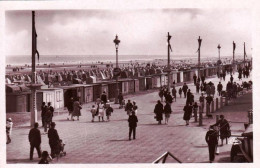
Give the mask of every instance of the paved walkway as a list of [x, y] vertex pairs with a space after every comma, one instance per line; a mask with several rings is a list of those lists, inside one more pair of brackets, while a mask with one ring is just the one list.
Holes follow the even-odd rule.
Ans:
[[[168, 125], [158, 125], [154, 118], [153, 110], [157, 100], [159, 99], [158, 92], [154, 92], [131, 97], [131, 100], [135, 100], [139, 108], [137, 116], [139, 120], [137, 130], [137, 140], [128, 141], [128, 127], [127, 116], [124, 110], [118, 109], [118, 105], [112, 105], [115, 109], [110, 122], [98, 122], [91, 123], [91, 117], [90, 108], [93, 103], [85, 104], [82, 110], [82, 115], [79, 121], [66, 121], [67, 114], [62, 114], [55, 117], [56, 127], [60, 136], [66, 144], [65, 149], [68, 155], [52, 162], [53, 164], [62, 163], [151, 163], [162, 154], [167, 151], [171, 152], [176, 157], [184, 163], [208, 163], [208, 149], [205, 140], [205, 135], [209, 125], [215, 123], [215, 119], [203, 119], [203, 126], [199, 127], [197, 122], [196, 124], [192, 118], [190, 125], [186, 126], [183, 118], [183, 107], [186, 100], [178, 97], [177, 102], [172, 104], [173, 114], [172, 114]], [[7, 146], [7, 163], [36, 163], [39, 161], [35, 150], [33, 162], [29, 160], [29, 144], [28, 142], [29, 122], [26, 125], [14, 128], [12, 135], [12, 143]], [[234, 100], [232, 104], [221, 109], [220, 111], [213, 114], [224, 114], [231, 123], [232, 134], [241, 134], [244, 130], [244, 126], [242, 122], [247, 122], [247, 110], [252, 107], [252, 93], [250, 92]], [[220, 154], [216, 158], [216, 162], [229, 162], [229, 155], [231, 144], [220, 147]], [[42, 134], [42, 150], [46, 150], [50, 152], [47, 135]], [[195, 86], [189, 83], [189, 87], [194, 94]], [[220, 80], [216, 78], [206, 79], [216, 83]], [[195, 93], [195, 101], [198, 100], [199, 95]], [[177, 162], [175, 161], [169, 159], [169, 162]], [[233, 77], [237, 79], [237, 75]], [[226, 79], [230, 79], [228, 75]], [[43, 128], [39, 129], [43, 132]]]

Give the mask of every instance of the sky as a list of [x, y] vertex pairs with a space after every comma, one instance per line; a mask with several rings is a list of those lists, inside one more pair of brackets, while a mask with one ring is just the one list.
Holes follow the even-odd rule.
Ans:
[[[173, 51], [172, 55], [197, 55], [196, 51], [198, 47], [198, 37], [202, 37], [201, 55], [217, 56], [218, 52], [217, 45], [221, 44], [221, 55], [228, 56], [232, 56], [232, 42], [235, 41], [237, 46], [236, 53], [243, 54], [243, 43], [246, 42], [247, 55], [250, 55], [252, 46], [252, 20], [251, 11], [244, 9], [170, 9], [106, 10], [98, 10], [46, 10], [36, 11], [36, 29], [38, 36], [37, 40], [38, 50], [41, 55], [111, 55], [115, 54], [115, 46], [113, 42], [116, 33], [121, 41], [119, 47], [119, 54], [126, 55], [167, 55], [167, 32], [172, 36], [171, 43]], [[7, 11], [5, 18], [5, 55], [31, 55], [31, 42], [32, 16], [31, 11]]]

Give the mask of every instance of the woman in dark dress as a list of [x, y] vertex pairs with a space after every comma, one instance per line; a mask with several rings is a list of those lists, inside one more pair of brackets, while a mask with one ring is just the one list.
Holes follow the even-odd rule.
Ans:
[[192, 107], [188, 102], [185, 107], [184, 105], [184, 110], [183, 108], [184, 111], [184, 113], [183, 120], [187, 121], [186, 122], [186, 126], [189, 125], [189, 121], [191, 117], [192, 113]]
[[163, 111], [164, 113], [163, 109], [163, 105], [160, 100], [158, 100], [156, 105], [155, 106], [154, 112], [156, 115], [156, 119], [158, 122], [158, 124], [161, 124], [161, 120], [163, 120]]
[[165, 124], [168, 124], [168, 121], [170, 117], [170, 115], [172, 112], [171, 106], [169, 102], [166, 102], [166, 105], [164, 106], [165, 120]]

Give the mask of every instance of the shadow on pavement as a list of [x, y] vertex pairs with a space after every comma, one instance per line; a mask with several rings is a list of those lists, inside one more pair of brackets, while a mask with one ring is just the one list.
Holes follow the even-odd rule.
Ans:
[[36, 158], [33, 160], [29, 160], [29, 158], [27, 159], [9, 159], [7, 160], [7, 164], [14, 164], [18, 163], [29, 164], [37, 164], [40, 160], [41, 159], [36, 159]]
[[109, 140], [109, 141], [113, 142], [126, 141], [130, 141], [127, 139], [119, 139], [117, 140]]
[[223, 158], [219, 158], [217, 162], [220, 163], [230, 163], [230, 157], [221, 157]]
[[195, 145], [197, 146], [193, 146], [196, 148], [208, 148], [208, 145]]
[[164, 124], [160, 124], [160, 125], [157, 123], [152, 123], [148, 124], [140, 124], [137, 126], [145, 126], [156, 125], [160, 126], [161, 125], [166, 125]]

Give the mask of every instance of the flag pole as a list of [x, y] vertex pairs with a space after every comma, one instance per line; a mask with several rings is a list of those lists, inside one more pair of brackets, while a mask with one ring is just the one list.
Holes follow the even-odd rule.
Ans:
[[246, 54], [245, 47], [245, 41], [244, 44], [244, 68], [245, 66], [245, 62], [246, 64], [245, 59]]

